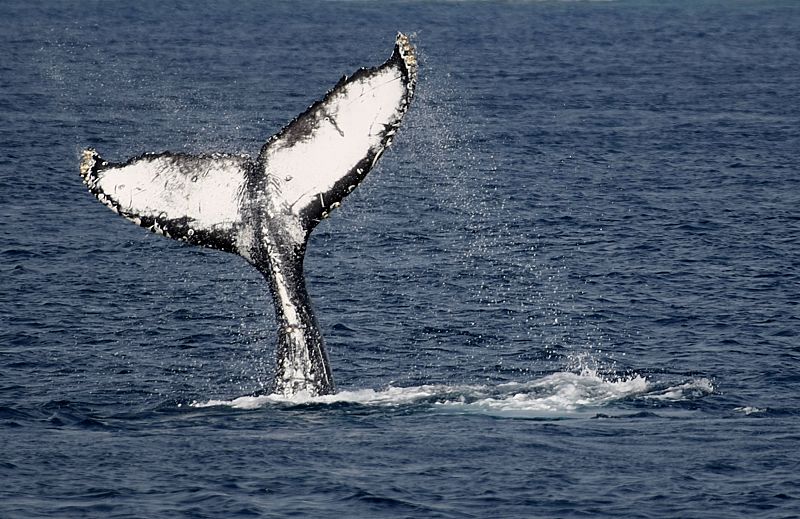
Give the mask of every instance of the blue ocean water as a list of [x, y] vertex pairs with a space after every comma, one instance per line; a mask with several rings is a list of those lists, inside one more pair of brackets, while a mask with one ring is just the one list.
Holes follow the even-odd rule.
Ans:
[[[791, 1], [427, 2], [138, 2], [47, 2], [6, 0], [0, 7], [0, 476], [0, 517], [388, 517], [796, 517], [800, 515], [800, 160], [800, 4]], [[187, 246], [150, 234], [112, 214], [85, 191], [77, 172], [80, 150], [91, 145], [112, 161], [155, 150], [257, 153], [263, 142], [344, 75], [387, 58], [397, 30], [412, 33], [422, 60], [417, 97], [394, 144], [367, 180], [312, 236], [305, 267], [339, 390], [334, 396], [287, 401], [263, 394], [272, 377], [275, 325], [271, 300], [261, 277], [236, 256]]]

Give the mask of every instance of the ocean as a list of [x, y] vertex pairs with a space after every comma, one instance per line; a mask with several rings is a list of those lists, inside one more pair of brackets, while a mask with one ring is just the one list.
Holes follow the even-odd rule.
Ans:
[[[247, 517], [460, 518], [677, 517], [785, 518], [800, 517], [800, 4], [789, 0], [402, 2], [57, 2], [5, 0], [0, 7], [0, 507], [1, 518], [230, 518]], [[346, 75], [389, 58], [397, 30], [411, 35], [421, 60], [416, 97], [393, 144], [363, 184], [312, 234], [305, 263], [309, 291], [328, 346], [338, 393], [326, 397], [285, 399], [269, 394], [277, 333], [272, 301], [262, 277], [239, 257], [163, 239], [119, 218], [88, 194], [77, 171], [81, 150], [89, 146], [118, 162], [147, 151], [257, 153], [263, 142]]]

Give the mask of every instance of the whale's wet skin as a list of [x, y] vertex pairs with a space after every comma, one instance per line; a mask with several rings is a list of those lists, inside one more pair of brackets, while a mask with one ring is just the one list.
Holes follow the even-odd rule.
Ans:
[[310, 233], [366, 176], [392, 141], [412, 98], [416, 82], [417, 58], [407, 36], [398, 33], [393, 54], [383, 65], [343, 77], [330, 92], [267, 141], [256, 160], [246, 155], [211, 154], [198, 156], [172, 153], [145, 154], [119, 164], [106, 161], [93, 149], [84, 150], [80, 170], [84, 182], [98, 199], [120, 215], [149, 230], [188, 243], [240, 254], [268, 280], [279, 324], [275, 392], [288, 397], [302, 392], [311, 396], [333, 393], [334, 383], [324, 342], [310, 303], [303, 273], [303, 260]]
[[[790, 0], [423, 2], [242, 1], [136, 2], [1, 0], [0, 19], [0, 519], [284, 519], [673, 518], [782, 519], [798, 517], [800, 450], [800, 165], [800, 3]], [[386, 156], [349, 197], [310, 233], [303, 270], [336, 381], [334, 394], [274, 392], [276, 329], [291, 338], [292, 281], [282, 256], [264, 265], [283, 274], [290, 306], [276, 315], [268, 280], [237, 252], [258, 240], [264, 223], [292, 237], [243, 186], [262, 181], [270, 164], [295, 164], [288, 145], [309, 146], [296, 138], [314, 126], [309, 118], [266, 150], [262, 176], [259, 153], [266, 140], [348, 73], [385, 62], [398, 29], [412, 32], [420, 65], [412, 103]], [[322, 186], [305, 197], [294, 172], [264, 184], [265, 199], [331, 206]], [[77, 172], [81, 152], [91, 145], [84, 171], [96, 170], [97, 189], [116, 190], [117, 211], [139, 219], [144, 229], [118, 216], [89, 194]], [[349, 133], [344, 122], [320, 116], [317, 142], [331, 143]], [[127, 182], [102, 161], [126, 163]], [[186, 242], [156, 236], [148, 226]]]

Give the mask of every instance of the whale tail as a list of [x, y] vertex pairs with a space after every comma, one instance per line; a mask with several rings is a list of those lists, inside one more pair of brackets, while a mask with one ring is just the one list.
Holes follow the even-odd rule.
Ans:
[[216, 154], [198, 156], [166, 152], [158, 154], [147, 153], [131, 159], [124, 163], [112, 163], [102, 159], [94, 149], [89, 148], [83, 152], [80, 169], [83, 180], [92, 194], [111, 209], [127, 219], [151, 231], [177, 240], [230, 252], [238, 252], [236, 239], [243, 226], [240, 209], [244, 191], [249, 177], [253, 175], [254, 165], [248, 157]]
[[416, 85], [417, 62], [414, 50], [406, 36], [401, 33], [397, 37], [393, 55], [379, 67], [358, 69], [351, 77], [345, 76], [324, 96], [268, 140], [255, 160], [246, 155], [161, 153], [145, 153], [121, 163], [107, 162], [91, 147], [83, 152], [80, 169], [84, 182], [98, 199], [123, 217], [154, 232], [189, 243], [242, 254], [248, 253], [237, 246], [240, 233], [256, 208], [249, 206], [248, 192], [259, 190], [270, 197], [260, 201], [295, 219], [302, 228], [304, 241], [316, 225], [330, 213], [366, 176], [389, 145], [407, 109]]
[[277, 390], [287, 395], [306, 390], [315, 395], [334, 391], [325, 347], [308, 300], [302, 267], [307, 240], [313, 229], [366, 177], [390, 143], [412, 99], [416, 83], [417, 58], [407, 36], [399, 33], [391, 57], [378, 67], [360, 69], [351, 76], [342, 78], [329, 92], [267, 141], [256, 158], [225, 154], [191, 155], [179, 153], [145, 153], [120, 164], [103, 160], [94, 149], [84, 150], [79, 168], [85, 185], [102, 203], [136, 224], [173, 239], [238, 254], [255, 266], [269, 282], [279, 323]]

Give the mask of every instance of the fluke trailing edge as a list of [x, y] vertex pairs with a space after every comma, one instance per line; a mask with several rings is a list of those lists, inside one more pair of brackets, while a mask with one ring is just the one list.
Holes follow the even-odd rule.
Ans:
[[417, 59], [407, 36], [398, 34], [392, 56], [379, 67], [358, 69], [351, 77], [344, 76], [328, 93], [266, 142], [257, 158], [224, 154], [192, 155], [166, 152], [157, 154], [146, 153], [122, 163], [105, 162], [93, 149], [84, 150], [79, 170], [84, 182], [98, 199], [120, 215], [149, 230], [185, 242], [239, 254], [259, 270], [268, 282], [275, 306], [278, 325], [277, 366], [274, 392], [289, 396], [305, 391], [311, 396], [334, 392], [334, 384], [323, 340], [309, 301], [303, 273], [303, 261], [309, 234], [363, 180], [390, 143], [411, 101], [416, 83]]

